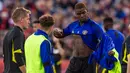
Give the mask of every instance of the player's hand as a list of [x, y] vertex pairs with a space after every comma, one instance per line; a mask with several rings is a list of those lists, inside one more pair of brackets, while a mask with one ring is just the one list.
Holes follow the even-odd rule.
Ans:
[[59, 42], [59, 39], [54, 36], [52, 36], [52, 39], [55, 43]]
[[108, 55], [112, 56], [116, 53], [114, 51], [110, 50], [108, 53]]
[[53, 34], [56, 38], [60, 38], [63, 37], [63, 30], [59, 29], [60, 28], [56, 28], [53, 30]]

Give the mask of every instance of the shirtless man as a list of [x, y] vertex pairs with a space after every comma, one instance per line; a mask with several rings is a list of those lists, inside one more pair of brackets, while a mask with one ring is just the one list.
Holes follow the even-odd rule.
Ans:
[[[73, 56], [67, 69], [66, 73], [95, 73], [95, 70], [93, 64], [88, 64], [89, 57], [93, 50], [96, 51], [99, 47], [100, 49], [99, 50], [104, 48], [108, 50], [109, 48], [109, 53], [110, 55], [115, 54], [113, 53], [115, 52], [111, 51], [114, 47], [112, 40], [111, 41], [110, 37], [106, 36], [106, 35], [103, 31], [101, 27], [99, 25], [89, 18], [89, 13], [85, 4], [83, 3], [77, 3], [75, 6], [75, 13], [78, 19], [78, 20], [75, 21], [70, 24], [69, 25], [68, 27], [62, 30], [58, 28], [55, 28], [53, 32], [54, 36], [58, 38], [62, 38], [69, 35], [73, 34], [77, 35], [74, 38], [74, 43], [73, 43], [75, 47], [74, 46], [73, 52]], [[101, 43], [100, 48], [99, 46], [99, 45], [100, 41]], [[110, 43], [107, 43], [108, 41]], [[108, 51], [106, 51], [107, 52], [108, 54]], [[99, 58], [98, 60], [100, 60]], [[107, 42], [106, 41], [107, 39]], [[103, 43], [104, 42], [106, 43]], [[105, 45], [107, 46], [104, 46]]]

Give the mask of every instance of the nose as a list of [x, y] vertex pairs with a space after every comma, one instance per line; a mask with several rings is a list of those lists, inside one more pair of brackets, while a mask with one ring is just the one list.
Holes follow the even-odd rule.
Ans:
[[83, 14], [79, 15], [82, 17], [85, 15]]

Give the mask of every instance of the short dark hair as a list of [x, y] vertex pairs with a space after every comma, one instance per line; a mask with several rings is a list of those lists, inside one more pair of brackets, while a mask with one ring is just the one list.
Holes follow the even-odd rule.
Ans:
[[46, 15], [42, 15], [39, 19], [40, 25], [43, 27], [49, 27], [53, 25], [54, 24], [54, 20], [52, 16], [48, 14], [44, 14]]
[[84, 3], [80, 2], [81, 3], [77, 3], [75, 6], [75, 9], [79, 9], [83, 8], [87, 9], [87, 7]]
[[103, 22], [111, 22], [113, 25], [113, 19], [111, 17], [107, 17], [105, 18], [104, 18]]

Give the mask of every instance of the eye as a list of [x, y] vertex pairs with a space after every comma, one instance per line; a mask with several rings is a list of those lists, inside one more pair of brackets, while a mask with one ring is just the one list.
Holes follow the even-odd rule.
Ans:
[[81, 13], [83, 14], [87, 13], [85, 12], [85, 11]]
[[84, 14], [88, 12], [85, 10], [81, 12], [83, 13], [81, 14]]
[[80, 15], [82, 13], [77, 13], [75, 14]]

